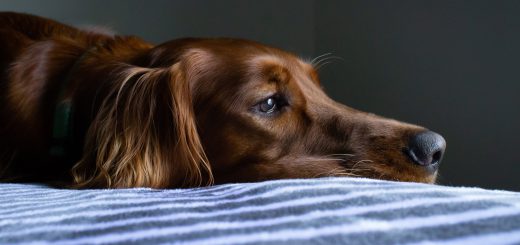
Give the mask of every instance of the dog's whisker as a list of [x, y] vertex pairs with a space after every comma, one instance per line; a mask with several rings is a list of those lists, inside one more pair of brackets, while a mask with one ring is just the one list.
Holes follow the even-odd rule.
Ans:
[[316, 63], [314, 62], [319, 62], [320, 58], [333, 54], [331, 53], [324, 53], [324, 54], [317, 56], [310, 61], [311, 65], [313, 65]]
[[335, 176], [343, 176], [356, 177], [360, 177], [363, 176], [356, 173], [353, 171], [345, 169], [336, 169], [336, 171], [331, 171], [330, 175]]
[[325, 56], [317, 60], [313, 63], [313, 65], [317, 65], [322, 62], [327, 60], [334, 59], [339, 59], [344, 60], [341, 57], [337, 56]]
[[363, 163], [373, 163], [374, 161], [366, 159], [364, 160], [360, 160], [356, 163], [358, 164]]
[[324, 57], [324, 58], [319, 60], [312, 65], [316, 68], [318, 68], [322, 66], [322, 63], [325, 63], [326, 61], [331, 62], [334, 60], [345, 60], [341, 57], [337, 56], [330, 56], [328, 57]]
[[328, 161], [342, 161], [342, 162], [346, 161], [345, 159], [337, 158], [319, 158], [315, 159], [305, 159], [300, 161], [307, 162], [311, 162]]
[[363, 177], [363, 175], [356, 174], [352, 173], [339, 173], [336, 175], [334, 176], [339, 176], [354, 177]]
[[346, 176], [355, 177], [359, 177], [359, 175], [353, 173], [341, 167], [340, 167], [327, 171], [315, 174], [313, 177], [328, 176]]
[[321, 58], [314, 63], [315, 64], [319, 64], [321, 62], [328, 60], [334, 59], [341, 60], [345, 60], [342, 57], [338, 56], [328, 56]]
[[319, 70], [325, 66], [334, 62], [331, 61], [329, 62], [319, 63], [321, 64], [314, 68], [317, 70]]
[[332, 157], [338, 156], [349, 157], [353, 157], [356, 155], [352, 154], [331, 154], [326, 156], [334, 156]]

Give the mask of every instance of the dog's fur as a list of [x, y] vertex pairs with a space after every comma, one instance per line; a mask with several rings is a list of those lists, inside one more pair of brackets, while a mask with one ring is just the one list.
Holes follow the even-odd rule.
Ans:
[[[0, 13], [0, 179], [4, 181], [56, 181], [70, 187], [104, 187], [115, 188], [144, 186], [161, 188], [202, 186], [217, 183], [255, 181], [271, 179], [331, 176], [357, 176], [406, 181], [434, 182], [437, 172], [412, 163], [403, 151], [412, 135], [425, 131], [422, 127], [403, 123], [355, 110], [333, 101], [323, 91], [312, 63], [305, 62], [286, 52], [250, 41], [233, 39], [179, 39], [155, 46], [135, 37], [119, 36], [81, 30], [47, 19], [18, 13]], [[50, 155], [56, 104], [66, 100], [71, 101], [73, 112], [72, 142], [68, 142], [66, 157]]]

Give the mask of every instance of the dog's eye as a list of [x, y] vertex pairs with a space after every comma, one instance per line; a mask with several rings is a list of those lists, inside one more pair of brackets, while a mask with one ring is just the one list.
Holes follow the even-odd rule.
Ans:
[[268, 98], [264, 100], [257, 104], [257, 110], [262, 113], [268, 114], [272, 114], [279, 111], [281, 108], [287, 104], [280, 96], [275, 95]]
[[260, 102], [259, 108], [261, 112], [267, 113], [271, 113], [276, 110], [278, 106], [276, 100], [273, 98], [269, 98], [261, 103]]

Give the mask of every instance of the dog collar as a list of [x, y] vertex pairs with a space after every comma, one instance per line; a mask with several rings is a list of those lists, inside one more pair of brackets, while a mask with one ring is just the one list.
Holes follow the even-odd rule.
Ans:
[[49, 151], [50, 155], [54, 157], [65, 157], [67, 154], [67, 149], [71, 146], [68, 144], [72, 143], [72, 132], [73, 122], [72, 118], [73, 108], [71, 99], [66, 99], [56, 104], [53, 121], [52, 145]]
[[69, 151], [72, 147], [73, 143], [73, 121], [74, 107], [72, 98], [66, 96], [66, 89], [71, 79], [72, 74], [77, 70], [81, 63], [92, 51], [96, 50], [98, 46], [94, 44], [94, 46], [86, 50], [73, 65], [61, 85], [57, 103], [54, 110], [52, 134], [52, 142], [49, 151], [49, 155], [52, 157], [66, 157], [69, 155]]

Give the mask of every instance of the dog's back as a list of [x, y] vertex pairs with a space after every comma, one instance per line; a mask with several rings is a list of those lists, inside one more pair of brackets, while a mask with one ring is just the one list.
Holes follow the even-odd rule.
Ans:
[[[76, 103], [75, 107], [86, 107], [90, 108], [94, 91], [109, 79], [105, 70], [96, 74], [86, 67], [82, 76], [72, 75], [80, 62], [82, 66], [88, 66], [85, 57], [97, 57], [88, 64], [95, 67], [99, 64], [118, 63], [127, 63], [143, 49], [147, 49], [152, 46], [138, 38], [119, 36], [92, 28], [83, 30], [48, 19], [32, 15], [8, 12], [0, 12], [0, 180], [4, 181], [13, 178], [20, 181], [27, 179], [32, 181], [61, 179], [65, 176], [70, 177], [71, 163], [78, 160], [82, 144], [74, 144], [73, 156], [57, 157], [50, 153], [54, 143], [53, 130], [57, 108], [64, 94], [75, 90], [76, 80], [85, 80], [81, 93], [85, 98], [86, 103]], [[73, 130], [80, 131], [75, 141], [82, 142], [89, 120], [80, 120], [86, 125], [80, 125]], [[88, 53], [96, 53], [96, 55], [85, 55]]]
[[[18, 171], [30, 176], [32, 171], [38, 176], [43, 176], [40, 171], [47, 169], [54, 169], [52, 165], [36, 167], [28, 162], [39, 161], [45, 158], [47, 145], [46, 138], [50, 133], [48, 120], [42, 120], [52, 114], [57, 94], [63, 79], [62, 75], [75, 61], [80, 54], [89, 44], [106, 37], [100, 34], [88, 33], [52, 20], [30, 15], [8, 12], [0, 12], [0, 134], [0, 176], [19, 176]], [[16, 164], [11, 163], [16, 159]]]

